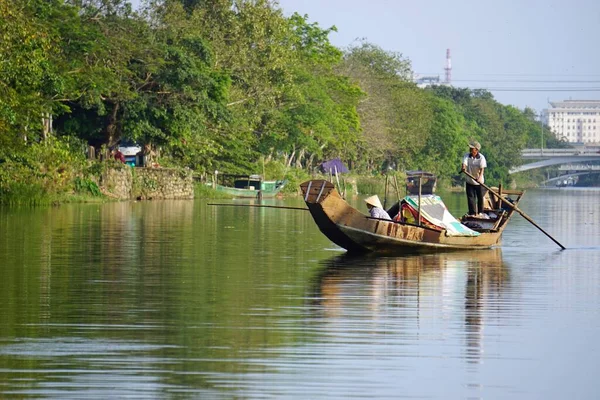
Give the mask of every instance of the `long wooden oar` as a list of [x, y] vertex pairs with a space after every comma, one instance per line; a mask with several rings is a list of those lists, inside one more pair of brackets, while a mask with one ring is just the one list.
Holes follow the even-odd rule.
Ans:
[[[558, 245], [562, 250], [567, 249], [537, 224], [527, 215], [516, 206], [511, 203], [486, 185], [482, 183], [480, 183], [483, 187], [493, 194], [515, 211], [537, 228], [548, 237]], [[478, 181], [475, 177], [466, 171], [462, 170], [463, 173], [475, 181]]]
[[250, 207], [267, 208], [288, 209], [297, 210], [308, 211], [308, 208], [294, 207], [279, 206], [269, 205], [265, 205], [245, 204], [241, 204], [219, 203], [207, 203], [207, 205], [212, 206], [224, 206], [245, 207]]

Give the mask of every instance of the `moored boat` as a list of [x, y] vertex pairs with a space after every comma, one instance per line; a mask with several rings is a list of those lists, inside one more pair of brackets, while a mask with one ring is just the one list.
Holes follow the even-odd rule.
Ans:
[[477, 216], [465, 216], [459, 221], [452, 217], [439, 197], [433, 194], [435, 184], [433, 175], [419, 172], [409, 176], [407, 183], [407, 196], [387, 211], [395, 220], [373, 218], [359, 211], [344, 200], [331, 182], [324, 180], [312, 180], [302, 183], [301, 187], [305, 202], [319, 228], [330, 240], [351, 253], [370, 252], [389, 254], [459, 250], [473, 250], [489, 248], [500, 243], [501, 235], [514, 212], [514, 207], [506, 207], [503, 203], [507, 201], [516, 208], [524, 192], [516, 190], [505, 191], [495, 190], [497, 194], [503, 197], [504, 202], [492, 195], [486, 194], [484, 212]]
[[226, 193], [237, 198], [270, 198], [274, 197], [282, 190], [286, 183], [286, 180], [263, 180], [262, 176], [258, 175], [245, 175], [223, 174], [219, 176], [221, 183], [215, 185], [216, 190]]

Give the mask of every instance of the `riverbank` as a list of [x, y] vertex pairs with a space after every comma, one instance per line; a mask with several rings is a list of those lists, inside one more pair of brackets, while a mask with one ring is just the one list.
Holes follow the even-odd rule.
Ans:
[[[82, 171], [75, 177], [70, 185], [64, 184], [61, 189], [47, 190], [35, 180], [31, 182], [8, 185], [8, 190], [5, 189], [0, 203], [7, 205], [26, 205], [33, 206], [75, 203], [98, 203], [114, 201], [172, 199], [191, 199], [195, 198], [216, 199], [231, 199], [233, 196], [213, 188], [202, 181], [193, 181], [191, 170], [172, 168], [133, 168], [110, 160], [104, 163], [98, 162], [87, 168], [87, 175]], [[387, 177], [383, 175], [374, 176], [350, 175], [336, 178], [320, 174], [309, 175], [305, 171], [293, 170], [284, 176], [289, 181], [281, 193], [282, 198], [300, 196], [299, 184], [309, 179], [332, 179], [341, 192], [345, 195], [389, 194], [391, 196], [405, 195], [405, 174], [400, 172], [390, 173]], [[441, 179], [437, 190], [444, 192], [459, 192], [465, 189], [461, 186], [452, 185]]]
[[[131, 167], [114, 159], [88, 160], [64, 143], [58, 141], [49, 146], [31, 147], [36, 151], [5, 159], [0, 170], [0, 203], [7, 205], [55, 205], [69, 203], [80, 203], [134, 200], [211, 198], [231, 198], [231, 196], [215, 190], [205, 184], [211, 181], [211, 175], [204, 175], [196, 181], [192, 170], [185, 168], [149, 168]], [[282, 196], [298, 196], [300, 183], [310, 179], [325, 179], [333, 181], [344, 195], [388, 194], [392, 197], [405, 194], [406, 173], [399, 171], [391, 171], [387, 174], [344, 174], [337, 176], [308, 172], [302, 169], [286, 167], [284, 163], [272, 161], [262, 165], [262, 175], [267, 179], [284, 179], [288, 181], [282, 192]], [[528, 188], [537, 187], [536, 182], [544, 178], [541, 174], [521, 173], [510, 182], [502, 185], [508, 188]], [[437, 183], [439, 192], [459, 192], [465, 190], [462, 183], [442, 177]]]

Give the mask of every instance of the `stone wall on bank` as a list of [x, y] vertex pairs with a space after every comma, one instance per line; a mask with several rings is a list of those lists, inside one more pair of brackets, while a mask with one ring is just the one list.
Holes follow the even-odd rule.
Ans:
[[133, 168], [125, 166], [117, 168], [106, 168], [101, 177], [100, 182], [101, 191], [108, 196], [124, 200], [135, 199], [145, 200], [156, 199], [194, 199], [194, 194], [192, 174], [190, 170], [186, 170], [165, 168]]
[[133, 179], [132, 167], [123, 166], [119, 168], [111, 168], [109, 167], [105, 168], [101, 176], [99, 184], [101, 191], [107, 196], [124, 200], [131, 198]]
[[194, 199], [193, 179], [191, 170], [186, 170], [166, 168], [134, 168], [134, 182], [132, 192], [132, 197], [139, 199]]

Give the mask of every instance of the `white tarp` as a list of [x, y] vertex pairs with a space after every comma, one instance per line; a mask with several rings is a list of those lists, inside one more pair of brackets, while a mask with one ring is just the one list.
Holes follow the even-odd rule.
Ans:
[[[448, 210], [441, 198], [437, 195], [423, 195], [421, 198], [421, 217], [425, 219], [432, 224], [441, 228], [446, 229], [448, 236], [479, 236], [480, 233], [472, 230], [459, 222]], [[404, 200], [412, 207], [418, 211], [419, 200], [418, 196], [406, 196]]]

